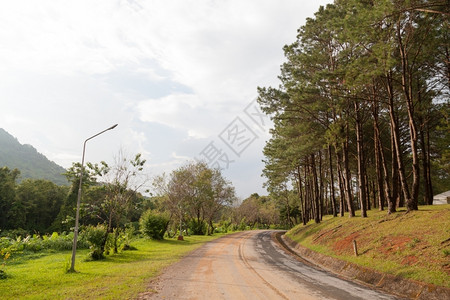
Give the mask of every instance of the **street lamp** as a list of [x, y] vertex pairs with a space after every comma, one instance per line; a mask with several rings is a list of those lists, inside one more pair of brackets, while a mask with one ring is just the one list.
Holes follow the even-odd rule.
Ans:
[[82, 178], [84, 170], [84, 167], [85, 149], [87, 141], [107, 131], [114, 129], [119, 124], [115, 124], [109, 128], [102, 131], [90, 137], [84, 141], [82, 159], [80, 174], [79, 189], [78, 191], [77, 202], [76, 216], [75, 223], [74, 234], [72, 252], [71, 266], [69, 271], [71, 272], [75, 272], [74, 265], [75, 267], [75, 259], [77, 243], [78, 234], [79, 220], [79, 214], [81, 198], [82, 186]]

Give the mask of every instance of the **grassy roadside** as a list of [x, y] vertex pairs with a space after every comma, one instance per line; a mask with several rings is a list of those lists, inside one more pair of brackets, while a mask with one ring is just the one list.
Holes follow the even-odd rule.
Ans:
[[[406, 214], [404, 209], [392, 215], [387, 215], [385, 211], [372, 210], [368, 212], [369, 217], [365, 219], [359, 217], [353, 218], [344, 217], [340, 218], [325, 217], [322, 223], [318, 224], [310, 223], [305, 226], [300, 225], [290, 230], [287, 234], [291, 239], [312, 250], [353, 263], [391, 274], [441, 286], [450, 287], [450, 205], [440, 205], [436, 206], [422, 206], [416, 211]], [[359, 255], [355, 256], [353, 248], [353, 240], [356, 240]]]
[[145, 291], [150, 279], [157, 276], [163, 268], [175, 262], [204, 243], [224, 235], [216, 234], [212, 236], [193, 236], [185, 237], [185, 241], [179, 241], [172, 239], [157, 241], [145, 239], [139, 239], [131, 244], [139, 250], [127, 251], [109, 256], [103, 261], [85, 261], [88, 250], [77, 251], [76, 266], [77, 273], [65, 273], [65, 269], [69, 262], [72, 251], [50, 252], [44, 252], [29, 256], [18, 257], [7, 261], [6, 270], [9, 277], [5, 280], [0, 280], [0, 299], [120, 299], [128, 299], [136, 297], [139, 293]]

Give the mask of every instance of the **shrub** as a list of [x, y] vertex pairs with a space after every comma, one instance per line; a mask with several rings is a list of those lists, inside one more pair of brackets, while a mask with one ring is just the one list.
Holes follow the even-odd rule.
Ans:
[[[44, 236], [42, 237], [44, 242], [45, 248], [52, 249], [60, 251], [61, 250], [68, 250], [72, 249], [73, 243], [73, 232], [66, 234], [65, 233], [59, 234], [56, 232], [52, 232], [54, 233], [50, 236]], [[77, 244], [77, 248], [87, 248], [90, 246], [84, 241], [78, 241]]]
[[247, 229], [246, 218], [244, 218], [246, 217], [242, 218], [238, 228], [238, 230], [241, 230], [242, 231]]
[[136, 250], [136, 248], [130, 245], [131, 240], [134, 234], [134, 228], [131, 224], [126, 227], [122, 229], [123, 228], [114, 228], [112, 233], [109, 233], [108, 236], [105, 247], [105, 253], [108, 254], [113, 253], [117, 253], [123, 250]]
[[100, 225], [94, 226], [90, 225], [85, 228], [82, 234], [84, 239], [89, 243], [91, 252], [88, 255], [94, 260], [104, 259], [103, 246], [107, 237], [107, 230], [104, 225], [98, 224]]
[[14, 239], [7, 237], [0, 237], [0, 249], [2, 250], [8, 248], [12, 245], [13, 245], [15, 241], [14, 240]]
[[122, 250], [135, 250], [137, 249], [133, 246], [131, 246], [131, 241], [135, 233], [135, 227], [132, 225], [134, 224], [128, 224], [123, 231], [123, 232], [120, 236], [119, 240]]
[[[4, 253], [8, 252], [12, 257], [17, 255], [24, 254], [28, 252], [37, 252], [44, 251], [48, 249], [59, 251], [62, 250], [68, 250], [72, 249], [73, 241], [73, 234], [72, 232], [68, 234], [64, 233], [59, 234], [55, 232], [51, 235], [46, 235], [40, 236], [35, 234], [34, 236], [28, 235], [24, 238], [20, 236], [13, 238], [5, 236], [0, 237], [0, 253]], [[88, 242], [82, 239], [78, 241], [78, 248], [88, 248], [89, 246]]]
[[141, 216], [140, 221], [140, 229], [142, 233], [153, 239], [161, 240], [163, 237], [169, 223], [169, 217], [165, 214], [152, 210], [148, 210]]
[[24, 250], [29, 250], [35, 252], [42, 251], [40, 250], [44, 249], [44, 243], [40, 236], [35, 234], [32, 236], [28, 235], [22, 242], [24, 245]]
[[216, 232], [223, 233], [227, 233], [230, 229], [232, 227], [231, 220], [223, 220], [219, 223], [219, 227], [216, 230]]
[[0, 267], [1, 265], [0, 272], [0, 279], [5, 279], [7, 278], [7, 274], [6, 273], [3, 269], [5, 268], [6, 262], [10, 256], [10, 252], [8, 250], [4, 249], [0, 249], [0, 257], [3, 262], [1, 262]]
[[18, 229], [14, 229], [10, 230], [0, 231], [0, 237], [7, 237], [15, 239], [22, 236], [27, 236], [28, 234], [28, 232], [26, 230], [19, 228]]
[[192, 233], [194, 235], [205, 235], [205, 234], [207, 231], [207, 225], [204, 221], [200, 220], [192, 219], [189, 223], [189, 229]]

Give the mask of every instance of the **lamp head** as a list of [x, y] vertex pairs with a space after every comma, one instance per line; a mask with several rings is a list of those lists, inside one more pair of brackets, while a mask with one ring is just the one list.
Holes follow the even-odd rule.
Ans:
[[118, 126], [118, 124], [116, 124], [114, 125], [107, 129], [107, 130], [111, 130]]

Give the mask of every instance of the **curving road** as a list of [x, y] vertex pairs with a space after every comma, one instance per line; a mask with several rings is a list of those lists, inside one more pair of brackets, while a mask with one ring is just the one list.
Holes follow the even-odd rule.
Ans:
[[327, 272], [305, 264], [282, 249], [272, 240], [271, 235], [275, 231], [247, 231], [226, 236], [206, 244], [167, 269], [159, 278], [152, 283], [151, 288], [157, 292], [142, 293], [139, 299], [300, 299], [304, 300], [311, 299], [396, 299], [395, 297], [337, 277]]

